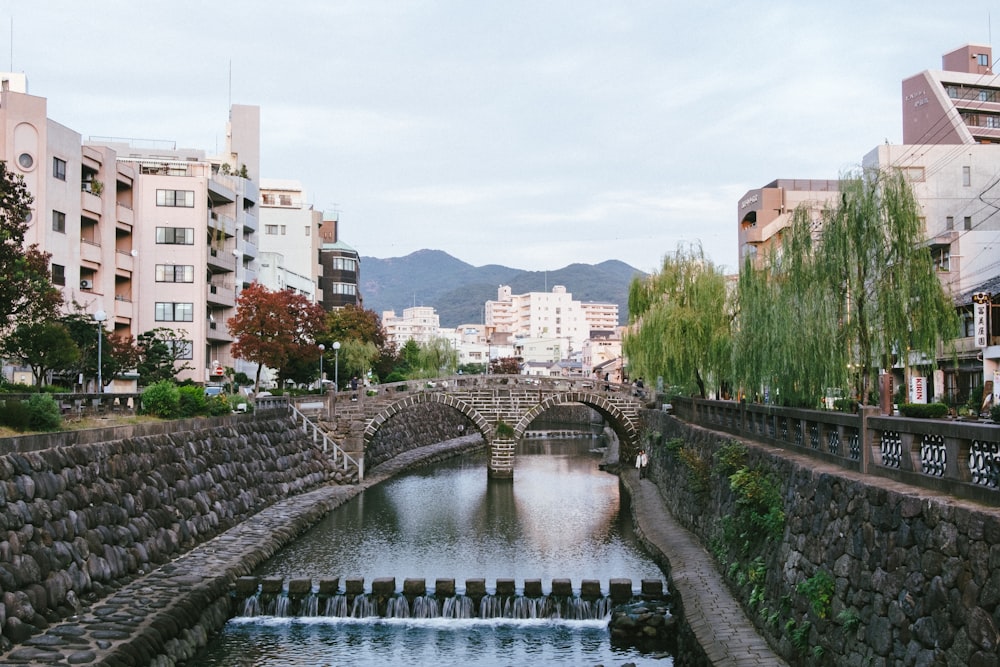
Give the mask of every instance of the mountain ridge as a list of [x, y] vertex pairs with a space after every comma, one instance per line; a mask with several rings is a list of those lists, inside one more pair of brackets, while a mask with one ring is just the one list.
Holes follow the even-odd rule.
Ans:
[[360, 291], [366, 307], [381, 316], [384, 311], [392, 310], [401, 315], [404, 308], [420, 305], [434, 307], [444, 328], [453, 328], [464, 324], [484, 322], [484, 301], [497, 299], [497, 287], [509, 284], [513, 293], [548, 292], [556, 285], [563, 285], [576, 301], [587, 302], [616, 303], [619, 307], [619, 323], [623, 324], [627, 318], [628, 287], [633, 277], [647, 274], [619, 260], [607, 260], [598, 264], [574, 263], [552, 271], [530, 271], [493, 264], [476, 267], [440, 250], [422, 249], [404, 256], [383, 259], [367, 256], [361, 257]]

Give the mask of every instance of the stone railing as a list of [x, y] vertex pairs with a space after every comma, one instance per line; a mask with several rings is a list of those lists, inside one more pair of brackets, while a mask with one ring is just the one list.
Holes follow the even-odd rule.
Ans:
[[990, 423], [880, 416], [877, 408], [862, 407], [857, 414], [791, 408], [731, 401], [719, 401], [688, 398], [673, 398], [672, 403], [675, 414], [681, 419], [700, 426], [767, 443], [822, 459], [865, 474], [874, 474], [960, 497], [1000, 506], [1000, 425]]
[[[63, 417], [67, 419], [112, 414], [134, 414], [140, 410], [142, 393], [55, 393], [50, 395], [60, 407]], [[36, 394], [28, 393], [5, 393], [0, 395], [0, 401], [26, 401]]]

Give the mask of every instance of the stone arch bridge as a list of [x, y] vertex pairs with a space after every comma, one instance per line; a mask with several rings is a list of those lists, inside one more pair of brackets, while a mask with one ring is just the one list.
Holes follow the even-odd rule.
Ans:
[[551, 407], [569, 403], [585, 404], [601, 414], [619, 438], [623, 461], [638, 449], [638, 413], [643, 404], [631, 386], [588, 379], [537, 377], [518, 375], [459, 375], [430, 381], [418, 380], [388, 384], [330, 395], [324, 409], [329, 410], [329, 420], [335, 424], [334, 437], [347, 452], [363, 453], [381, 426], [394, 416], [417, 404], [434, 403], [446, 405], [465, 415], [489, 445], [489, 476], [493, 478], [513, 478], [514, 448], [532, 421]]

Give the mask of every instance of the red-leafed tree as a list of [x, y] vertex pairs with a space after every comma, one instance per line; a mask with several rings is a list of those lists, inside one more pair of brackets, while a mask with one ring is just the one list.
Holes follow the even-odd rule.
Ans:
[[[290, 290], [272, 291], [256, 282], [243, 290], [237, 300], [236, 315], [228, 320], [227, 325], [232, 335], [237, 339], [232, 346], [232, 352], [235, 357], [258, 364], [255, 380], [255, 390], [259, 389], [260, 375], [264, 365], [281, 372], [292, 360], [318, 358], [319, 350], [315, 341], [317, 335], [323, 331], [325, 313], [321, 305], [310, 302], [308, 298]], [[284, 379], [279, 374], [279, 381]]]

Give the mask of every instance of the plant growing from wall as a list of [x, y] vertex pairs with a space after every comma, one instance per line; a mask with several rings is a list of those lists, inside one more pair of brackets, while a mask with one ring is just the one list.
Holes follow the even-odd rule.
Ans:
[[515, 434], [514, 428], [501, 419], [497, 423], [495, 429], [496, 436], [501, 439], [512, 439]]
[[802, 581], [797, 585], [796, 590], [799, 594], [805, 596], [813, 613], [820, 619], [827, 618], [835, 591], [835, 582], [831, 575], [824, 570], [819, 570], [812, 576]]
[[695, 450], [688, 448], [681, 448], [678, 452], [678, 458], [687, 470], [687, 474], [690, 490], [697, 495], [709, 491], [709, 481], [711, 468], [710, 463]]

